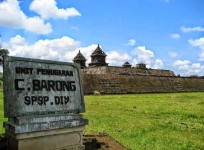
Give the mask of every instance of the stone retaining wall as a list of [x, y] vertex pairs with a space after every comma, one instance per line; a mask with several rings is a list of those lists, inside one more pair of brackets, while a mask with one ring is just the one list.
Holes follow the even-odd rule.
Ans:
[[165, 76], [175, 76], [174, 72], [169, 70], [153, 69], [141, 69], [134, 67], [129, 68], [124, 67], [108, 66], [102, 66], [98, 67], [90, 67], [83, 69], [82, 73], [83, 72], [87, 74], [110, 74], [127, 75], [148, 75]]
[[198, 92], [203, 91], [204, 93], [204, 78], [191, 78], [187, 77], [165, 76], [158, 76], [154, 75], [150, 76], [144, 75], [130, 75], [108, 74], [87, 74], [83, 72], [82, 71], [83, 89], [85, 94], [93, 94], [93, 91], [98, 91], [103, 94], [112, 94], [133, 93], [159, 93], [180, 92]]

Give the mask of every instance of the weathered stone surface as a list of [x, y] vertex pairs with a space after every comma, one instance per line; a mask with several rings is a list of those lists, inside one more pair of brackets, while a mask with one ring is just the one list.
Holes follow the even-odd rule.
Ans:
[[139, 75], [156, 76], [175, 76], [174, 72], [169, 70], [153, 69], [142, 69], [134, 67], [126, 67], [110, 66], [102, 66], [98, 67], [89, 67], [82, 70], [85, 74], [104, 74], [121, 75]]
[[83, 141], [83, 133], [84, 127], [82, 127], [78, 126], [80, 127], [62, 129], [54, 130], [39, 132], [34, 132], [27, 134], [28, 133], [16, 134], [18, 135], [8, 132], [6, 133], [9, 135], [10, 135], [8, 139], [8, 149], [11, 150], [75, 150], [84, 150]]
[[49, 116], [51, 115], [37, 116], [25, 116], [21, 117], [9, 118], [8, 121], [14, 124], [19, 125], [31, 124], [36, 123], [47, 123], [59, 121], [75, 120], [79, 120], [83, 117], [82, 116], [81, 114], [75, 114], [71, 113], [73, 114], [58, 115], [56, 114]]
[[16, 134], [21, 133], [26, 133], [31, 132], [42, 131], [56, 129], [67, 128], [71, 128], [79, 126], [84, 126], [88, 124], [88, 123], [87, 119], [85, 119], [79, 118], [81, 119], [64, 120], [48, 122], [40, 122], [36, 123], [24, 124], [18, 125], [8, 121], [9, 122], [4, 122], [4, 128], [7, 130]]
[[178, 92], [199, 92], [204, 91], [204, 78], [192, 78], [188, 77], [166, 76], [160, 76], [134, 75], [130, 75], [108, 74], [92, 74], [84, 73], [83, 71], [83, 85], [84, 93], [87, 94], [93, 94], [94, 91], [98, 91], [102, 94], [107, 94], [138, 93], [157, 93]]
[[85, 111], [83, 96], [80, 79], [79, 68], [74, 64], [70, 63], [42, 60], [24, 58], [12, 57], [8, 56], [4, 58], [4, 81], [5, 117], [13, 117], [35, 115], [57, 114], [68, 113], [79, 113]]

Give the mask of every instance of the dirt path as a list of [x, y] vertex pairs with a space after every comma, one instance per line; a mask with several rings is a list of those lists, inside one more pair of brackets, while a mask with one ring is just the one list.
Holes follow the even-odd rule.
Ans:
[[84, 143], [86, 150], [100, 150], [98, 149], [107, 150], [127, 150], [126, 148], [116, 141], [111, 137], [107, 135], [85, 135], [84, 138]]

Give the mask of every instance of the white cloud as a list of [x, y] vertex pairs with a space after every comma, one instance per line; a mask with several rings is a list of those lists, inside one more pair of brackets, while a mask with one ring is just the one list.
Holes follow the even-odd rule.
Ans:
[[39, 34], [48, 34], [52, 32], [52, 28], [50, 23], [49, 23], [44, 24], [44, 22], [41, 18], [37, 17], [26, 17], [26, 19], [25, 19], [23, 28], [24, 28], [29, 31]]
[[91, 61], [91, 57], [90, 57], [93, 51], [97, 48], [97, 44], [94, 44], [90, 45], [86, 47], [80, 47], [72, 51], [66, 51], [64, 56], [63, 56], [65, 60], [73, 60], [75, 56], [76, 56], [79, 51], [80, 49], [80, 51], [87, 60], [86, 62], [88, 65]]
[[190, 39], [189, 42], [192, 46], [197, 47], [198, 47], [201, 51], [199, 58], [200, 56], [199, 60], [204, 61], [204, 37], [194, 40]]
[[[17, 27], [22, 26], [23, 26], [23, 24], [21, 20], [23, 20], [24, 16], [23, 12], [20, 10], [19, 3], [17, 0], [7, 0], [9, 1], [4, 1], [0, 3], [0, 24], [2, 25], [14, 27], [19, 26]], [[6, 13], [6, 18], [5, 16]]]
[[149, 50], [146, 49], [145, 46], [139, 46], [135, 48], [132, 52], [132, 54], [137, 56], [137, 59], [139, 63], [144, 63], [148, 65], [151, 65], [152, 61], [152, 59], [154, 56], [154, 55], [153, 51]]
[[121, 66], [122, 65], [127, 61], [131, 59], [131, 55], [130, 57], [129, 55], [125, 53], [126, 54], [122, 54], [116, 51], [110, 51], [108, 52], [107, 53], [107, 63], [109, 63], [109, 65], [114, 66]]
[[12, 43], [12, 45], [22, 45], [26, 44], [26, 42], [25, 38], [24, 38], [19, 35], [15, 36], [17, 37], [13, 37], [10, 39], [10, 43]]
[[164, 67], [164, 64], [162, 60], [158, 59], [156, 59], [153, 66], [154, 69], [160, 69]]
[[[88, 65], [91, 61], [91, 57], [90, 57], [93, 51], [97, 48], [97, 44], [93, 44], [86, 47], [80, 47], [80, 43], [77, 41], [73, 39], [66, 36], [64, 36], [60, 38], [50, 40], [46, 39], [44, 40], [40, 40], [32, 44], [28, 44], [25, 39], [25, 38], [19, 35], [16, 36], [11, 38], [9, 42], [8, 43], [4, 43], [4, 47], [8, 49], [9, 49], [10, 54], [8, 55], [14, 56], [25, 57], [43, 59], [56, 60], [61, 61], [72, 62], [72, 61], [79, 51], [80, 50], [81, 52], [87, 60]], [[131, 60], [131, 58], [128, 54], [124, 53], [124, 54], [119, 53], [116, 51], [110, 51], [105, 53], [109, 56], [106, 57], [106, 62], [110, 65], [121, 65], [126, 61]]]
[[180, 34], [174, 33], [176, 34], [172, 34], [169, 36], [173, 39], [179, 39], [180, 38]]
[[176, 52], [170, 51], [172, 52], [169, 52], [170, 57], [177, 57], [177, 52]]
[[131, 39], [125, 44], [127, 45], [134, 46], [136, 42], [136, 40], [132, 39]]
[[191, 61], [187, 60], [178, 60], [174, 62], [173, 65], [173, 66], [178, 67], [178, 69], [183, 71], [184, 72], [183, 75], [196, 75], [194, 74], [199, 75], [203, 75], [204, 71], [204, 65], [202, 65], [199, 63], [192, 63]]
[[10, 40], [10, 42], [4, 44], [5, 46], [5, 48], [9, 49], [10, 55], [13, 56], [28, 57], [32, 58], [47, 59], [63, 61], [70, 61], [73, 59], [65, 59], [65, 57], [64, 56], [67, 51], [73, 51], [77, 48], [79, 47], [79, 42], [71, 38], [64, 36], [60, 38], [56, 39], [49, 40], [47, 39], [38, 41], [33, 44], [28, 44], [24, 38], [19, 35], [15, 36], [17, 37], [12, 37]]
[[174, 62], [173, 65], [174, 66], [176, 66], [180, 69], [186, 70], [191, 62], [187, 60], [185, 60], [181, 61], [183, 60], [178, 60]]
[[198, 27], [181, 27], [181, 31], [185, 33], [190, 32], [200, 32], [204, 31], [204, 27], [196, 26]]
[[47, 19], [52, 18], [56, 19], [59, 18], [64, 19], [68, 19], [70, 17], [77, 16], [81, 16], [80, 12], [76, 10], [76, 9], [72, 7], [72, 8], [61, 9], [57, 7], [57, 5], [56, 0], [33, 0], [30, 6], [30, 9], [34, 11], [39, 14], [42, 18]]
[[[27, 42], [25, 38], [19, 35], [16, 36], [11, 38], [10, 37], [10, 41], [6, 43], [4, 43], [4, 47], [8, 49], [9, 49], [10, 55], [13, 56], [26, 57], [42, 59], [46, 59], [62, 61], [71, 62], [80, 50], [81, 52], [87, 60], [87, 64], [91, 62], [91, 58], [90, 56], [95, 49], [97, 48], [97, 44], [93, 44], [86, 47], [80, 47], [80, 45], [79, 41], [77, 41], [69, 37], [65, 36], [61, 37], [62, 38], [50, 39], [52, 40], [47, 39], [36, 41], [37, 42], [31, 44]], [[151, 50], [147, 50], [144, 46], [139, 46], [134, 49], [133, 54], [132, 56], [126, 53], [122, 53], [115, 51], [103, 51], [107, 54], [106, 61], [111, 66], [122, 66], [126, 61], [130, 62], [134, 66], [139, 63], [143, 63], [147, 64], [147, 67], [152, 67], [156, 69], [163, 68], [164, 65], [162, 61], [163, 60], [157, 59], [155, 61], [153, 52]]]
[[133, 58], [133, 64], [143, 63], [146, 64], [147, 68], [162, 69], [164, 66], [164, 64], [162, 60], [157, 58], [157, 59], [154, 58], [154, 54], [153, 51], [146, 49], [145, 46], [139, 46], [135, 48], [132, 52], [133, 57], [135, 54], [136, 56], [136, 58]]
[[8, 0], [1, 3], [0, 4], [0, 25], [7, 26], [11, 27], [24, 29], [38, 34], [48, 34], [52, 32], [52, 28], [50, 23], [45, 23], [41, 18], [36, 16], [32, 17], [30, 17], [26, 16], [19, 6], [19, 2], [16, 0]]
[[137, 59], [134, 58], [132, 61], [132, 66], [134, 67], [139, 63]]

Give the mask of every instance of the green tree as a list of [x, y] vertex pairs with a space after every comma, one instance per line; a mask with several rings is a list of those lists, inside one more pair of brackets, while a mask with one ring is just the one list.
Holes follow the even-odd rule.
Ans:
[[2, 87], [3, 83], [3, 74], [4, 73], [0, 72], [0, 87]]
[[0, 64], [2, 64], [3, 60], [3, 56], [10, 54], [8, 53], [10, 52], [6, 49], [0, 49]]

